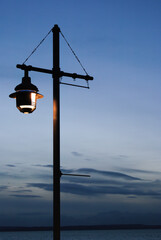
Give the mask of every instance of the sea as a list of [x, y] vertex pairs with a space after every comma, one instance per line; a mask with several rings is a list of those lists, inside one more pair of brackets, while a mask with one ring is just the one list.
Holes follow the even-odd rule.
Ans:
[[[89, 230], [91, 231], [87, 230], [76, 231], [78, 230], [70, 231], [62, 231], [61, 234], [61, 240], [113, 240], [161, 240], [161, 229], [147, 229], [143, 230]], [[52, 231], [30, 231], [26, 232], [0, 232], [0, 240], [53, 240], [53, 235]]]

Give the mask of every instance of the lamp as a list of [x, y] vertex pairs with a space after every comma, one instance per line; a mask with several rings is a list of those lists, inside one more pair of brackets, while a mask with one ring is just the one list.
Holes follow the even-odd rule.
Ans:
[[[89, 87], [82, 86], [60, 82], [60, 77], [67, 77], [83, 79], [87, 80], [93, 80], [93, 77], [89, 76], [72, 49], [71, 49], [78, 61], [81, 65], [86, 74], [87, 75], [82, 75], [74, 73], [69, 73], [60, 71], [60, 66], [59, 59], [60, 61], [59, 46], [59, 34], [61, 33], [66, 42], [67, 42], [58, 25], [54, 25], [54, 26], [40, 43], [25, 61], [22, 65], [17, 63], [17, 67], [25, 71], [25, 75], [22, 79], [22, 83], [15, 87], [16, 92], [9, 95], [9, 97], [16, 99], [17, 108], [24, 113], [32, 113], [36, 108], [36, 103], [37, 99], [39, 99], [44, 96], [38, 93], [38, 89], [35, 85], [31, 84], [31, 80], [28, 75], [28, 71], [32, 71], [44, 73], [52, 75], [53, 81], [53, 190], [53, 228], [54, 232], [53, 239], [56, 240], [60, 240], [60, 179], [62, 175], [60, 168], [60, 84], [64, 84], [78, 87], [82, 87], [89, 88]], [[53, 34], [53, 69], [47, 69], [31, 66], [32, 65], [27, 66], [24, 64], [28, 59], [35, 51], [45, 39], [52, 30]], [[70, 48], [69, 42], [67, 43]]]
[[36, 109], [36, 105], [37, 99], [43, 98], [43, 95], [39, 94], [38, 91], [39, 91], [37, 87], [31, 83], [31, 79], [28, 75], [28, 70], [25, 69], [24, 71], [25, 73], [23, 78], [22, 79], [22, 83], [16, 86], [15, 89], [16, 92], [13, 93], [8, 96], [11, 98], [15, 98], [16, 100], [16, 105], [20, 112], [27, 114], [31, 113]]

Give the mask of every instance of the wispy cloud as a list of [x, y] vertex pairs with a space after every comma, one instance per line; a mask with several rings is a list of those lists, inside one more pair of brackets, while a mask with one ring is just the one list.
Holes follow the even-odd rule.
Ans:
[[119, 154], [121, 155], [114, 155], [110, 157], [111, 159], [116, 160], [120, 160], [118, 161], [122, 160], [126, 160], [130, 157], [127, 155]]
[[[113, 195], [120, 195], [125, 196], [128, 198], [135, 198], [139, 196], [149, 196], [157, 198], [161, 195], [161, 181], [159, 180], [153, 181], [149, 181], [136, 177], [134, 172], [138, 170], [131, 171], [132, 175], [130, 175], [130, 171], [128, 172], [129, 174], [122, 173], [121, 171], [109, 171], [99, 170], [91, 168], [80, 168], [78, 169], [62, 169], [63, 174], [64, 173], [87, 174], [91, 175], [91, 178], [62, 176], [61, 181], [61, 192], [68, 193], [76, 195], [93, 196], [104, 195], [104, 196], [108, 194]], [[13, 194], [10, 196], [22, 198], [24, 197], [29, 198], [40, 197], [32, 194], [26, 194], [34, 192], [33, 188], [37, 188], [41, 189], [45, 191], [53, 191], [53, 185], [51, 180], [50, 183], [43, 183], [44, 178], [40, 180], [40, 176], [37, 182], [26, 183], [25, 188], [12, 191]], [[8, 186], [0, 186], [0, 191], [6, 190]]]
[[53, 165], [49, 164], [44, 165], [40, 164], [36, 164], [32, 166], [40, 167], [49, 168], [53, 168]]
[[32, 190], [27, 189], [24, 189], [20, 190], [14, 190], [10, 192], [17, 193], [25, 193], [32, 192]]
[[121, 172], [104, 171], [88, 168], [82, 168], [80, 169], [70, 169], [68, 173], [90, 174], [92, 178], [69, 177], [64, 178], [61, 185], [61, 191], [65, 193], [69, 193], [77, 195], [87, 195], [85, 196], [94, 195], [92, 196], [110, 194], [115, 195], [117, 194], [126, 196], [129, 198], [135, 198], [139, 196], [149, 196], [157, 198], [161, 195], [161, 180], [149, 181], [144, 181], [144, 179], [138, 178], [134, 176], [128, 175]]
[[[112, 178], [116, 178], [115, 179], [117, 178], [127, 180], [142, 180], [139, 178], [135, 177], [119, 172], [108, 171], [98, 170], [90, 168], [79, 168], [81, 169], [73, 170], [75, 169], [70, 169], [69, 172], [72, 173], [79, 173], [84, 174], [82, 173], [89, 174], [96, 174]], [[66, 169], [65, 171], [67, 171]]]
[[3, 191], [8, 189], [8, 186], [2, 185], [4, 186], [0, 186], [0, 191]]
[[120, 195], [124, 195], [129, 196], [127, 195], [140, 196], [153, 196], [151, 197], [160, 196], [161, 194], [161, 192], [158, 190], [154, 190], [151, 188], [149, 189], [148, 190], [146, 185], [145, 188], [141, 187], [138, 185], [134, 188], [133, 184], [132, 187], [130, 184], [126, 186], [121, 186], [118, 182], [118, 186], [113, 186], [93, 185], [89, 186], [81, 184], [67, 183], [63, 183], [61, 186], [61, 191], [65, 193], [69, 193], [79, 195], [93, 196], [109, 194]]
[[73, 153], [71, 154], [77, 157], [82, 157], [84, 155], [78, 152], [74, 151], [70, 153]]
[[41, 196], [37, 195], [28, 195], [22, 194], [24, 195], [20, 194], [22, 195], [16, 194], [11, 194], [10, 196], [18, 198], [41, 198]]
[[161, 172], [159, 171], [144, 170], [140, 169], [125, 168], [118, 168], [119, 171], [122, 171], [130, 173], [137, 173], [152, 174], [161, 174]]
[[29, 183], [28, 182], [27, 187], [33, 187], [42, 189], [48, 191], [53, 191], [53, 184], [39, 183]]
[[92, 161], [92, 159], [88, 158], [83, 159], [87, 161]]
[[13, 168], [11, 167], [15, 167], [17, 166], [12, 164], [8, 164], [5, 166], [9, 167]]

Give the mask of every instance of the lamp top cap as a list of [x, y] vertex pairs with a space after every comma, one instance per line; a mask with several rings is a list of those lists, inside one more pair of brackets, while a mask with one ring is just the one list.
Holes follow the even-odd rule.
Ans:
[[22, 79], [22, 83], [18, 85], [15, 87], [15, 91], [27, 89], [25, 90], [32, 90], [38, 92], [39, 91], [37, 87], [33, 84], [31, 82], [31, 78], [29, 77], [23, 77]]
[[56, 23], [52, 29], [52, 31], [56, 30], [60, 31], [60, 29], [58, 25]]

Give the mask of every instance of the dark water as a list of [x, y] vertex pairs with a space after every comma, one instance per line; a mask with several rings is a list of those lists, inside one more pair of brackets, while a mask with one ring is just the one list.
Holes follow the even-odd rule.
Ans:
[[[62, 231], [61, 234], [61, 240], [113, 240], [161, 240], [161, 232], [160, 228], [155, 230], [107, 230], [79, 231]], [[41, 232], [42, 231], [39, 231], [35, 232], [1, 232], [0, 235], [0, 240], [53, 240], [53, 234], [51, 231], [47, 231]]]

